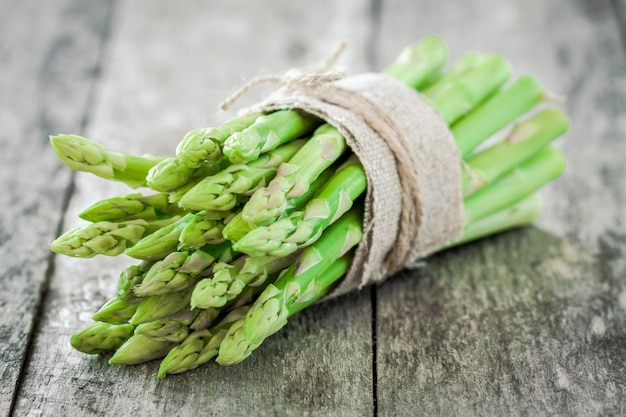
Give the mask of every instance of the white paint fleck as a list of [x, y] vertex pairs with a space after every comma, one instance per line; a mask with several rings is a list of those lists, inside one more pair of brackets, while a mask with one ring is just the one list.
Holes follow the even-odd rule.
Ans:
[[604, 335], [606, 329], [605, 326], [604, 322], [602, 318], [598, 316], [597, 316], [592, 319], [591, 326], [591, 330], [593, 334], [601, 336]]
[[611, 381], [607, 383], [605, 390], [605, 392], [607, 399], [614, 399], [617, 393], [617, 389], [614, 382]]
[[558, 388], [562, 389], [569, 390], [570, 386], [570, 382], [565, 371], [562, 367], [558, 366], [556, 368], [556, 383]]

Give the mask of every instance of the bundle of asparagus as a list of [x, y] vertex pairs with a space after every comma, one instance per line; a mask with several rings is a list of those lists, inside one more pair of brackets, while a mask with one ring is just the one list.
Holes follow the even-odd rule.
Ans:
[[[120, 273], [115, 296], [93, 315], [94, 323], [71, 336], [74, 349], [91, 354], [113, 352], [109, 364], [137, 364], [163, 357], [157, 376], [186, 372], [214, 358], [222, 365], [238, 363], [250, 355], [265, 339], [285, 326], [289, 317], [328, 295], [350, 268], [353, 253], [362, 236], [362, 199], [367, 183], [363, 168], [336, 128], [311, 115], [294, 109], [237, 116], [220, 126], [190, 131], [179, 144], [174, 157], [141, 157], [112, 152], [92, 141], [72, 134], [50, 137], [55, 152], [69, 167], [137, 187], [148, 187], [155, 191], [148, 194], [134, 193], [97, 202], [79, 215], [91, 224], [68, 231], [51, 244], [53, 252], [78, 257], [125, 254], [140, 261]], [[445, 71], [447, 49], [441, 40], [431, 36], [406, 49], [385, 73], [422, 93], [446, 122], [463, 157], [461, 174], [465, 227], [463, 236], [445, 247], [461, 244], [494, 233], [532, 222], [541, 210], [536, 191], [562, 173], [565, 159], [549, 143], [567, 131], [568, 118], [556, 108], [544, 108], [521, 120], [516, 120], [545, 100], [544, 91], [535, 79], [526, 75], [505, 86], [512, 73], [507, 60], [495, 54], [468, 53]], [[478, 146], [509, 125], [510, 129], [504, 140], [476, 152]]]

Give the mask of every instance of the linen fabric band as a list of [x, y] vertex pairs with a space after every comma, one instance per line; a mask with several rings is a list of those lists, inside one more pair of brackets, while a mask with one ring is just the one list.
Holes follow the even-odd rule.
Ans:
[[412, 266], [416, 262], [462, 236], [464, 221], [461, 182], [461, 158], [447, 125], [427, 100], [412, 89], [384, 74], [367, 73], [341, 79], [333, 82], [291, 82], [264, 102], [246, 111], [271, 111], [281, 109], [297, 109], [317, 116], [338, 129], [362, 164], [367, 178], [363, 236], [348, 274], [330, 296], [336, 296], [366, 285], [380, 282], [401, 269]]

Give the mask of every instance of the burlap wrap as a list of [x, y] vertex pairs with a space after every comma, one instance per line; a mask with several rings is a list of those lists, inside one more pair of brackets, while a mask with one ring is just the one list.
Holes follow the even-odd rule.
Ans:
[[330, 296], [336, 296], [371, 283], [380, 282], [399, 270], [408, 266], [461, 236], [464, 222], [460, 176], [460, 156], [447, 126], [436, 111], [414, 90], [383, 74], [362, 74], [327, 83], [308, 83], [290, 84], [259, 105], [245, 111], [268, 111], [280, 109], [299, 109], [317, 116], [339, 129], [346, 139], [348, 145], [359, 158], [364, 168], [368, 182], [364, 220], [364, 233], [351, 269], [340, 285]]

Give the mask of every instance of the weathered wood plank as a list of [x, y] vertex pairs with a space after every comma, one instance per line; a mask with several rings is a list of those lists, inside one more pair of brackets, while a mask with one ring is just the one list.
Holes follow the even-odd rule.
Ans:
[[[314, 307], [293, 320], [287, 329], [269, 340], [245, 363], [225, 369], [212, 363], [193, 372], [156, 381], [157, 362], [130, 368], [111, 367], [106, 364], [107, 357], [90, 357], [71, 350], [68, 342], [70, 334], [89, 323], [89, 315], [114, 293], [116, 277], [129, 260], [104, 259], [79, 260], [58, 257], [45, 308], [16, 406], [16, 414], [77, 415], [303, 415], [310, 412], [319, 415], [372, 414], [371, 304], [368, 291]], [[312, 63], [329, 53], [339, 39], [347, 39], [352, 46], [341, 62], [352, 62], [358, 71], [368, 67], [366, 46], [369, 16], [367, 7], [355, 2], [336, 4], [330, 0], [308, 7], [292, 2], [227, 2], [219, 6], [199, 1], [169, 2], [165, 0], [146, 3], [120, 2], [112, 30], [112, 40], [88, 135], [111, 148], [140, 153], [172, 153], [176, 143], [187, 130], [211, 124], [224, 115], [213, 116], [218, 103], [244, 79], [257, 75], [260, 67], [267, 72], [283, 71], [292, 66]], [[84, 175], [78, 175], [74, 194], [65, 221], [65, 229], [77, 225], [76, 213], [98, 199], [125, 192], [124, 188]], [[262, 88], [244, 102], [261, 97]]]
[[626, 243], [623, 208], [626, 191], [623, 157], [626, 153], [626, 65], [618, 31], [609, 2], [602, 2], [537, 1], [525, 2], [501, 1], [411, 2], [384, 3], [380, 42], [380, 57], [389, 57], [391, 47], [400, 40], [408, 42], [427, 33], [440, 33], [450, 45], [453, 58], [468, 48], [500, 52], [509, 58], [518, 73], [533, 73], [551, 90], [569, 97], [564, 106], [574, 120], [571, 132], [558, 143], [570, 162], [565, 176], [543, 193], [546, 205], [537, 227], [509, 233], [436, 256], [420, 271], [404, 273], [379, 288], [376, 324], [377, 347], [377, 404], [379, 415], [622, 415], [626, 406], [624, 327], [626, 312], [624, 275]]
[[3, 209], [0, 218], [0, 257], [2, 264], [0, 275], [0, 378], [0, 415], [8, 414], [26, 355], [41, 299], [41, 294], [46, 290], [49, 259], [48, 243], [57, 231], [65, 196], [70, 183], [70, 172], [63, 170], [48, 146], [48, 135], [57, 131], [71, 129], [80, 132], [98, 63], [98, 55], [107, 17], [110, 2], [101, 2], [86, 10], [80, 1], [67, 0], [47, 2], [25, 0], [20, 2], [0, 1], [0, 59], [1, 64], [0, 81], [0, 187]]

